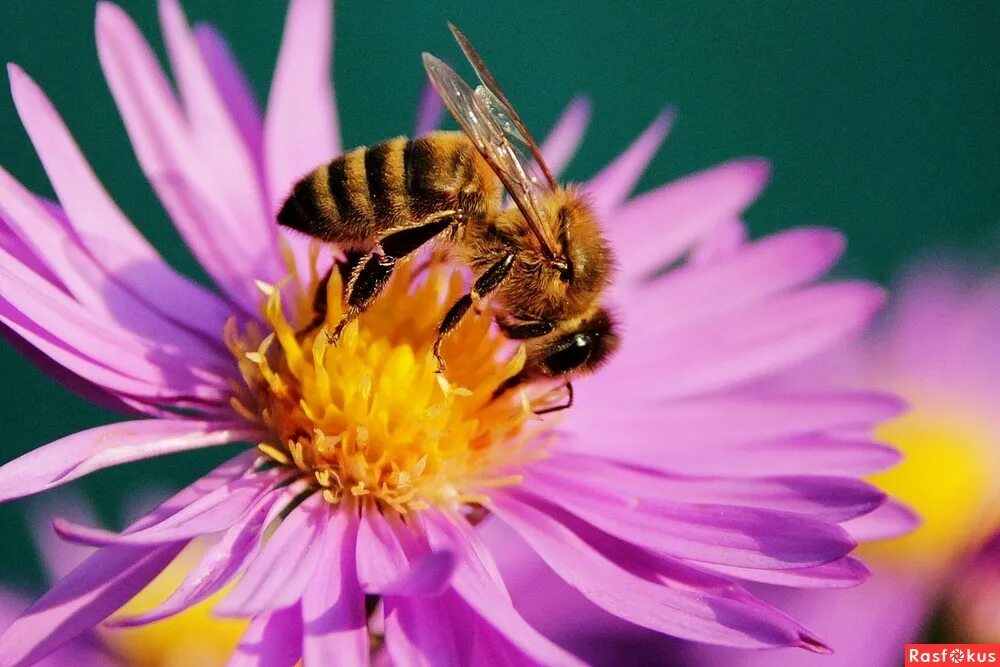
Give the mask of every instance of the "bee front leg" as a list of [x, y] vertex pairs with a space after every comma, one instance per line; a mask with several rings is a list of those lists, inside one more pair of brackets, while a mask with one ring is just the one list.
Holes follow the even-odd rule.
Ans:
[[438, 335], [433, 346], [433, 351], [438, 367], [438, 372], [446, 371], [446, 364], [441, 354], [441, 349], [445, 336], [457, 327], [472, 305], [487, 297], [498, 288], [509, 275], [516, 258], [515, 253], [508, 253], [492, 265], [474, 282], [472, 291], [462, 297], [448, 310], [439, 327]]
[[453, 209], [433, 214], [418, 225], [391, 232], [379, 240], [381, 254], [372, 252], [360, 261], [352, 274], [347, 286], [346, 295], [346, 311], [332, 332], [327, 332], [329, 343], [335, 344], [346, 326], [364, 312], [385, 287], [398, 261], [406, 257], [450, 227], [461, 214]]

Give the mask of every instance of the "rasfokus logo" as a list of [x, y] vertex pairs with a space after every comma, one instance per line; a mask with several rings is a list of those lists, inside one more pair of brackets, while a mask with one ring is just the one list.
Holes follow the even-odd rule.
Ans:
[[913, 667], [923, 665], [1000, 665], [1000, 644], [906, 644], [905, 649], [905, 667]]

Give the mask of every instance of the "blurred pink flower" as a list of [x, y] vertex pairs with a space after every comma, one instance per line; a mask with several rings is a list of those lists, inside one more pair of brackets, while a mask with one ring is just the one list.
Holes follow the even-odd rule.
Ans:
[[1000, 350], [995, 342], [1000, 318], [1000, 275], [976, 281], [957, 265], [921, 263], [908, 272], [894, 293], [896, 298], [883, 322], [858, 344], [831, 354], [794, 381], [815, 381], [819, 375], [839, 385], [878, 386], [905, 396], [912, 408], [903, 416], [882, 426], [876, 435], [903, 451], [904, 462], [871, 480], [913, 507], [921, 515], [922, 525], [906, 536], [863, 546], [862, 552], [875, 573], [870, 581], [857, 589], [806, 596], [790, 590], [764, 590], [761, 595], [805, 620], [826, 638], [836, 654], [820, 662], [783, 650], [749, 658], [745, 654], [716, 649], [698, 650], [696, 665], [869, 665], [876, 667], [901, 664], [905, 642], [917, 642], [936, 611], [947, 610], [946, 625], [956, 634], [954, 641], [993, 642], [1000, 638], [997, 612], [1000, 608], [1000, 446]]
[[[826, 649], [819, 637], [742, 587], [749, 580], [822, 588], [854, 585], [867, 577], [847, 528], [884, 503], [884, 494], [858, 478], [896, 463], [896, 451], [871, 441], [869, 430], [901, 409], [898, 399], [881, 393], [767, 389], [767, 379], [819, 353], [862, 328], [882, 302], [882, 291], [864, 282], [813, 283], [838, 259], [844, 243], [832, 230], [802, 228], [744, 244], [739, 215], [764, 186], [769, 170], [760, 159], [729, 162], [628, 200], [629, 194], [669, 127], [662, 115], [624, 154], [586, 184], [622, 266], [610, 297], [623, 323], [624, 346], [606, 368], [577, 382], [574, 408], [539, 422], [530, 419], [549, 388], [534, 385], [492, 400], [492, 389], [517, 372], [524, 357], [508, 353], [486, 318], [474, 318], [448, 340], [456, 359], [444, 384], [425, 360], [444, 298], [461, 288], [459, 277], [438, 266], [423, 283], [397, 282], [335, 347], [323, 346], [324, 336], [297, 337], [328, 259], [317, 260], [306, 242], [277, 228], [273, 214], [297, 177], [340, 152], [330, 72], [330, 5], [320, 0], [292, 2], [264, 118], [219, 34], [204, 26], [191, 31], [176, 0], [162, 0], [159, 12], [179, 97], [133, 23], [118, 7], [102, 2], [97, 15], [98, 54], [140, 164], [187, 244], [222, 292], [212, 293], [169, 268], [108, 197], [43, 92], [17, 67], [9, 69], [15, 104], [58, 196], [58, 205], [40, 199], [0, 171], [0, 318], [19, 347], [77, 392], [139, 418], [67, 436], [0, 467], [0, 499], [9, 500], [51, 488], [110, 465], [237, 441], [261, 443], [198, 480], [118, 535], [62, 521], [63, 537], [100, 548], [24, 613], [0, 638], [0, 664], [28, 665], [115, 612], [169, 564], [192, 539], [210, 534], [216, 541], [172, 596], [152, 611], [111, 621], [118, 626], [148, 623], [177, 613], [236, 582], [215, 611], [253, 619], [234, 657], [234, 664], [415, 664], [576, 663], [519, 614], [477, 529], [498, 520], [510, 527], [562, 577], [611, 614], [659, 632], [728, 646]], [[555, 171], [572, 156], [586, 123], [586, 104], [573, 104], [543, 147]], [[417, 134], [434, 126], [432, 101]], [[899, 530], [890, 518], [879, 530]]]

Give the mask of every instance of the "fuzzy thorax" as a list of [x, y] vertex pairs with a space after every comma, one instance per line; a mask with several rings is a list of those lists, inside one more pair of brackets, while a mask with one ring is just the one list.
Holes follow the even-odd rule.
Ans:
[[444, 343], [447, 376], [439, 374], [431, 351], [443, 312], [466, 289], [461, 274], [438, 264], [417, 274], [410, 261], [399, 266], [390, 284], [370, 308], [348, 327], [334, 346], [322, 330], [334, 328], [344, 310], [341, 278], [335, 270], [329, 283], [325, 324], [311, 329], [313, 295], [319, 282], [316, 272], [300, 289], [294, 276], [280, 286], [261, 285], [266, 297], [262, 308], [264, 329], [257, 322], [241, 329], [232, 321], [225, 337], [242, 373], [232, 405], [247, 419], [260, 425], [268, 435], [258, 447], [275, 464], [296, 469], [334, 505], [346, 498], [366, 499], [401, 513], [433, 506], [451, 508], [485, 501], [491, 488], [519, 483], [518, 467], [542, 454], [537, 436], [546, 425], [534, 419], [530, 388], [510, 391], [494, 397], [495, 390], [520, 371], [524, 363], [523, 347], [512, 351], [509, 343], [495, 331], [489, 309], [467, 319]]

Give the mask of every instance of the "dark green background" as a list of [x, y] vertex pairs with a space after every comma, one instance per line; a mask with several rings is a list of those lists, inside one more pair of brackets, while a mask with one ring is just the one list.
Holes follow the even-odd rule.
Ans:
[[[994, 2], [689, 2], [477, 2], [342, 2], [336, 12], [335, 74], [345, 147], [408, 132], [422, 81], [419, 53], [425, 50], [457, 60], [444, 21], [455, 21], [480, 49], [531, 127], [542, 135], [574, 92], [588, 92], [595, 112], [588, 139], [568, 175], [584, 178], [619, 151], [668, 103], [679, 107], [679, 122], [641, 184], [643, 189], [737, 155], [764, 155], [774, 161], [773, 185], [747, 215], [755, 235], [803, 223], [825, 223], [846, 230], [851, 245], [840, 273], [888, 281], [907, 260], [942, 245], [978, 264], [996, 264], [1000, 225], [1000, 3]], [[93, 6], [87, 1], [35, 2], [0, 2], [0, 59], [20, 63], [47, 91], [115, 199], [172, 262], [198, 275], [138, 169], [98, 66], [93, 36]], [[62, 390], [5, 347], [1, 352], [3, 460], [72, 431], [105, 422], [109, 416]], [[207, 20], [219, 25], [246, 66], [259, 96], [264, 99], [282, 28], [285, 3], [189, 1], [184, 2], [191, 20]], [[118, 501], [191, 480], [222, 453], [202, 456], [181, 455], [98, 474], [75, 486], [91, 495], [105, 520], [116, 521]], [[0, 508], [0, 578], [32, 585], [41, 576], [20, 513], [29, 501]], [[0, 102], [0, 163], [34, 190], [51, 192], [7, 95]], [[127, 1], [124, 5], [162, 54], [153, 4]]]

